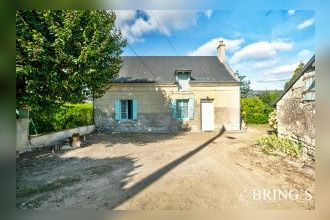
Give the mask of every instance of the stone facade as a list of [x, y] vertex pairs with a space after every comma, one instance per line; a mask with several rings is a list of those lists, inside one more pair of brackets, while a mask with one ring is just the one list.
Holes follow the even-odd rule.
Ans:
[[[239, 82], [216, 82], [200, 83], [194, 82], [189, 84], [188, 90], [184, 92], [179, 92], [177, 83], [113, 83], [107, 93], [100, 98], [94, 100], [94, 113], [95, 125], [97, 129], [113, 131], [128, 132], [174, 132], [179, 131], [188, 126], [193, 131], [201, 131], [201, 99], [213, 99], [214, 105], [215, 128], [220, 129], [223, 125], [228, 130], [240, 130], [240, 86]], [[133, 98], [137, 100], [137, 120], [115, 120], [115, 113], [114, 104], [116, 99], [130, 99]], [[170, 106], [171, 100], [182, 99], [192, 99], [194, 100], [194, 108], [193, 119], [189, 120], [181, 120], [173, 119]]]
[[[313, 158], [315, 157], [315, 100], [306, 100], [306, 84], [305, 80], [311, 77], [313, 77], [314, 82], [313, 82], [315, 87], [315, 80], [314, 78], [315, 72], [314, 62], [309, 67], [290, 88], [276, 104], [277, 113], [278, 131], [278, 135], [282, 137], [287, 137], [302, 144], [304, 152], [309, 156]], [[314, 86], [314, 94], [315, 96], [315, 88]]]

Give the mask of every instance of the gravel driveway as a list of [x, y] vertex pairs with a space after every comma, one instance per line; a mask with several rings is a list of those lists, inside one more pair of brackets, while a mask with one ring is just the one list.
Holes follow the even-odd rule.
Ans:
[[[233, 209], [240, 208], [263, 209], [314, 209], [315, 174], [313, 164], [305, 164], [298, 161], [275, 155], [266, 155], [253, 146], [254, 140], [261, 135], [266, 134], [266, 129], [262, 127], [249, 127], [246, 132], [218, 132], [167, 134], [114, 134], [98, 132], [88, 135], [81, 148], [64, 151], [58, 151], [53, 154], [48, 149], [24, 155], [17, 160], [17, 209], [79, 209], [83, 208], [102, 209]], [[278, 196], [281, 190], [282, 197]]]

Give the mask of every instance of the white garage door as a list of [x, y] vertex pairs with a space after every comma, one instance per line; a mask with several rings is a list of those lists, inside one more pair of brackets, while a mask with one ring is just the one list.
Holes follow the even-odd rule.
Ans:
[[205, 131], [213, 131], [214, 129], [214, 105], [213, 100], [202, 100], [201, 104], [202, 124], [202, 130]]

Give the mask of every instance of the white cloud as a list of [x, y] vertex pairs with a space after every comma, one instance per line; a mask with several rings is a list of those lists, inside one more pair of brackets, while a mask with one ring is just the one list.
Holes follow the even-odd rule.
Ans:
[[210, 18], [212, 15], [213, 11], [211, 10], [204, 10], [206, 11], [202, 11], [207, 18]]
[[143, 41], [143, 35], [147, 33], [154, 32], [158, 32], [169, 36], [174, 31], [187, 29], [188, 28], [196, 23], [198, 16], [198, 11], [175, 11], [173, 10], [169, 11], [161, 10], [149, 11], [151, 10], [141, 11], [144, 16], [139, 15], [138, 11], [127, 10], [129, 11], [115, 11], [117, 18], [116, 25], [121, 31], [124, 36], [128, 39], [129, 43], [131, 43], [139, 41]]
[[313, 18], [309, 18], [311, 19], [308, 19], [301, 23], [297, 25], [297, 28], [301, 30], [308, 27], [313, 25], [315, 23], [315, 19]]
[[116, 18], [116, 25], [121, 25], [125, 23], [134, 19], [135, 19], [136, 15], [137, 14], [135, 10], [117, 10], [116, 12], [115, 10]]
[[279, 60], [277, 59], [269, 59], [268, 61], [268, 59], [264, 61], [255, 62], [254, 61], [252, 65], [249, 66], [254, 70], [257, 70], [267, 68], [269, 68], [279, 63]]
[[214, 38], [198, 47], [197, 49], [193, 51], [188, 53], [189, 56], [209, 56], [216, 55], [217, 53], [217, 47], [219, 43], [220, 40], [223, 40], [226, 46], [226, 50], [233, 52], [239, 49], [241, 44], [244, 43], [244, 39], [236, 39], [234, 40], [226, 39], [219, 37], [221, 38]]
[[298, 53], [298, 57], [301, 59], [305, 60], [310, 58], [312, 55], [313, 54], [312, 51], [305, 49], [303, 50]]
[[282, 77], [283, 77], [283, 75], [291, 76], [292, 73], [296, 68], [299, 64], [299, 62], [297, 62], [290, 64], [286, 64], [275, 67], [266, 72], [265, 71], [265, 76]]
[[294, 10], [288, 10], [288, 14], [291, 16], [292, 16], [297, 12]]
[[231, 61], [233, 63], [237, 63], [238, 61], [245, 60], [258, 60], [270, 58], [274, 56], [279, 52], [277, 51], [284, 51], [292, 49], [294, 43], [290, 42], [285, 42], [281, 40], [277, 40], [275, 41], [269, 42], [265, 41], [261, 41], [254, 43], [248, 45], [238, 51], [232, 56]]
[[255, 81], [258, 83], [266, 83], [281, 82], [285, 82], [289, 80], [291, 78], [289, 77], [284, 77], [286, 78], [274, 79], [260, 79]]

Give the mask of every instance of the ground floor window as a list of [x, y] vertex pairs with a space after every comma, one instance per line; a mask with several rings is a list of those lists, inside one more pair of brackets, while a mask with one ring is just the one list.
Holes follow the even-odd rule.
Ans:
[[133, 101], [131, 100], [120, 100], [121, 106], [121, 119], [133, 119]]
[[179, 99], [181, 100], [176, 100], [177, 103], [176, 104], [177, 109], [176, 110], [176, 114], [178, 115], [176, 115], [178, 119], [187, 119], [189, 117], [188, 114], [188, 107], [189, 99]]

